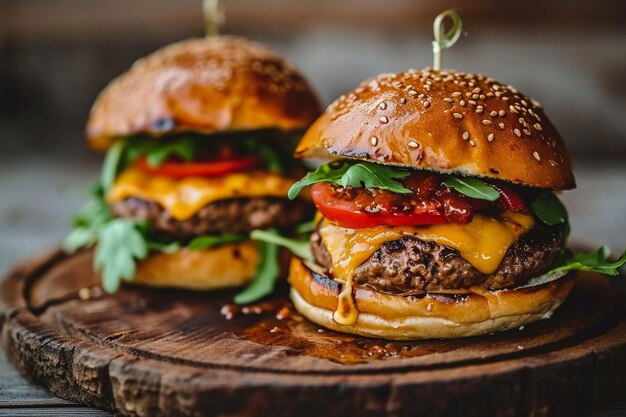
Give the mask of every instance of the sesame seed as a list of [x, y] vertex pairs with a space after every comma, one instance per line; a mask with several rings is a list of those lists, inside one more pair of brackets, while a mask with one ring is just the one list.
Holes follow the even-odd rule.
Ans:
[[376, 136], [372, 136], [370, 140], [370, 141], [372, 145], [372, 146], [376, 146], [378, 142], [378, 138]]
[[381, 102], [379, 105], [379, 108], [383, 110], [385, 110], [387, 108], [387, 104], [385, 102]]
[[527, 129], [523, 129], [524, 134], [527, 134], [525, 135], [530, 136], [531, 134], [531, 132]]
[[504, 127], [504, 123], [500, 122], [502, 123], [499, 123], [498, 126], [501, 127], [499, 128], [503, 130], [505, 126]]
[[400, 102], [401, 104], [405, 104], [407, 100], [405, 99], [407, 98], [402, 97], [401, 99], [400, 97]]
[[536, 122], [533, 126], [536, 130], [541, 131], [542, 131], [542, 128], [541, 124], [537, 123]]
[[464, 105], [466, 104], [464, 100], [460, 100], [459, 104], [462, 106], [466, 106]]
[[464, 131], [463, 135], [462, 133], [462, 137], [464, 140], [468, 140], [470, 136], [469, 132], [468, 131]]
[[511, 98], [505, 96], [501, 98], [503, 99], [501, 100], [507, 101]]
[[524, 106], [528, 106], [528, 103], [524, 100], [522, 98], [521, 102]]
[[463, 117], [463, 115], [459, 113], [453, 113], [453, 117], [454, 117], [458, 119], [462, 119]]
[[472, 92], [473, 93], [480, 93], [481, 89], [478, 87], [477, 87], [473, 89]]
[[519, 113], [517, 109], [512, 105], [510, 105], [509, 108], [510, 111], [514, 113]]
[[388, 123], [389, 119], [385, 116], [383, 116], [379, 118], [380, 122], [384, 124]]
[[429, 107], [430, 103], [429, 101], [424, 101], [423, 104], [424, 107], [427, 108]]
[[476, 105], [476, 101], [472, 100], [468, 100], [468, 103], [472, 105]]
[[519, 129], [515, 128], [514, 131], [515, 135], [519, 137], [521, 137], [521, 131]]
[[498, 115], [502, 117], [505, 116], [505, 112], [504, 110], [500, 110], [498, 113]]
[[482, 120], [482, 123], [485, 125], [490, 125], [493, 123], [489, 120], [485, 119], [486, 120]]
[[478, 94], [474, 94], [470, 96], [474, 99], [479, 99], [480, 97], [480, 95]]
[[410, 95], [417, 95], [418, 93], [417, 91], [413, 90], [409, 90], [408, 93]]
[[449, 103], [452, 103], [454, 100], [451, 98], [445, 97], [447, 98], [442, 99], [445, 101]]
[[461, 96], [461, 93], [459, 92], [454, 92], [451, 94], [454, 98], [455, 97]]
[[490, 114], [490, 116], [494, 117], [497, 116], [498, 113], [496, 111], [492, 111]]
[[485, 95], [488, 97], [493, 97], [494, 95], [494, 93], [493, 92], [489, 92]]
[[465, 96], [469, 98], [470, 97], [473, 95], [469, 92], [467, 92], [466, 91]]
[[469, 142], [471, 146], [476, 146], [476, 144], [474, 140], [470, 140]]
[[413, 141], [409, 141], [408, 144], [409, 147], [414, 148], [418, 148], [419, 146], [419, 144], [417, 142]]
[[490, 142], [492, 142], [494, 140], [495, 136], [493, 133], [491, 133], [487, 136], [487, 140]]
[[538, 161], [542, 161], [541, 160], [540, 156], [537, 151], [533, 152], [533, 154], [534, 158]]
[[520, 124], [525, 124], [525, 119], [522, 117], [521, 116], [518, 120]]

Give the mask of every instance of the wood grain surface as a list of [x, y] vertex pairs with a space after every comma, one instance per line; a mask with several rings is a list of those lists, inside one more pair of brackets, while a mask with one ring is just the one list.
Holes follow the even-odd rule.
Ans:
[[625, 287], [612, 279], [590, 274], [580, 275], [570, 300], [551, 318], [518, 330], [456, 341], [390, 342], [337, 334], [313, 326], [292, 310], [283, 287], [273, 299], [242, 309], [229, 304], [233, 293], [197, 293], [126, 287], [114, 296], [103, 295], [91, 270], [91, 252], [68, 257], [56, 252], [17, 268], [3, 283], [0, 301], [6, 316], [1, 337], [9, 358], [25, 375], [64, 398], [125, 415], [315, 415], [532, 416], [580, 416], [592, 407], [626, 395], [626, 354]]

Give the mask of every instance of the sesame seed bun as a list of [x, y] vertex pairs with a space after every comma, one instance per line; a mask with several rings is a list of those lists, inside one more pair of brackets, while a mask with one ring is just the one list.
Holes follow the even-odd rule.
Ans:
[[393, 74], [383, 74], [364, 82], [356, 89], [340, 97], [320, 116], [306, 133], [296, 150], [295, 155], [302, 158], [311, 157], [326, 159], [345, 158], [366, 160], [385, 164], [491, 178], [531, 186], [557, 190], [575, 188], [575, 181], [569, 156], [560, 135], [545, 114], [540, 104], [512, 87], [481, 75], [452, 71], [437, 71], [426, 69]]
[[410, 340], [436, 338], [456, 338], [480, 335], [498, 331], [512, 329], [540, 319], [549, 317], [554, 310], [559, 307], [569, 294], [574, 284], [572, 277], [563, 278], [538, 287], [511, 290], [489, 291], [482, 289], [471, 289], [459, 294], [429, 294], [421, 298], [381, 293], [369, 287], [354, 285], [353, 295], [359, 316], [353, 325], [341, 325], [333, 320], [333, 313], [337, 307], [341, 284], [308, 268], [301, 259], [293, 259], [290, 266], [289, 281], [291, 285], [291, 298], [297, 310], [308, 319], [324, 327], [341, 332], [397, 340]]
[[305, 78], [280, 56], [263, 45], [238, 38], [222, 36], [187, 40], [167, 46], [138, 61], [126, 72], [111, 82], [100, 94], [91, 110], [86, 133], [89, 144], [96, 150], [107, 150], [117, 137], [139, 134], [158, 137], [169, 133], [186, 132], [210, 133], [273, 129], [286, 131], [304, 129], [322, 112], [318, 99]]

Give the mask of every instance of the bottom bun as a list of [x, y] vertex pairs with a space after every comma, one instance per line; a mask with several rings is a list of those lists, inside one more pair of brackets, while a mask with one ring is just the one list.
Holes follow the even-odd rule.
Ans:
[[151, 253], [148, 258], [138, 264], [133, 283], [142, 285], [158, 287], [172, 287], [196, 290], [209, 290], [241, 286], [249, 282], [256, 272], [259, 255], [256, 244], [252, 242], [235, 243], [202, 250], [194, 250], [184, 249], [171, 253]]
[[473, 287], [462, 294], [438, 294], [430, 293], [423, 297], [405, 296], [381, 293], [370, 287], [354, 286], [353, 295], [359, 316], [353, 325], [340, 325], [333, 320], [333, 313], [337, 307], [341, 284], [307, 267], [301, 259], [293, 259], [290, 267], [289, 280], [292, 287], [291, 298], [297, 310], [312, 322], [336, 331], [366, 336], [397, 340], [408, 340], [438, 338], [454, 338], [474, 336], [514, 328], [550, 316], [552, 312], [562, 304], [571, 291], [575, 281], [569, 276], [537, 287], [509, 290], [489, 291], [482, 287]]

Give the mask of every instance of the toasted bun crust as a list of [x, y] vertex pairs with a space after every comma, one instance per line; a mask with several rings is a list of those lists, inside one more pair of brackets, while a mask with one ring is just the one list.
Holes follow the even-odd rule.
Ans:
[[93, 106], [87, 125], [87, 138], [91, 146], [98, 150], [106, 150], [117, 137], [135, 134], [158, 136], [168, 133], [189, 131], [207, 133], [271, 129], [289, 130], [306, 128], [321, 112], [318, 98], [302, 75], [276, 53], [260, 44], [238, 38], [222, 36], [218, 37], [186, 40], [165, 47], [138, 61], [126, 72], [111, 82], [101, 93]]
[[563, 302], [570, 292], [574, 283], [572, 279], [561, 279], [538, 287], [514, 290], [492, 291], [478, 289], [463, 295], [443, 294], [429, 294], [422, 298], [400, 296], [381, 293], [368, 287], [355, 286], [353, 293], [357, 308], [360, 313], [354, 325], [346, 326], [337, 324], [332, 317], [336, 308], [340, 287], [338, 283], [325, 276], [314, 273], [299, 259], [293, 259], [290, 268], [289, 281], [292, 287], [291, 298], [297, 310], [308, 319], [322, 326], [336, 331], [386, 339], [403, 340], [438, 338], [455, 338], [473, 336], [514, 328], [549, 316]]
[[196, 290], [209, 290], [241, 286], [249, 282], [255, 273], [259, 255], [256, 245], [252, 242], [237, 243], [204, 250], [193, 250], [184, 249], [171, 253], [153, 253], [145, 260], [138, 264], [133, 283], [147, 286], [160, 287], [172, 287]]
[[401, 166], [499, 179], [526, 185], [557, 190], [575, 188], [575, 181], [569, 156], [560, 135], [544, 113], [540, 104], [512, 87], [481, 75], [450, 71], [437, 71], [426, 69], [393, 74], [383, 74], [362, 83], [359, 87], [336, 100], [317, 120], [307, 132], [295, 152], [296, 157], [337, 158], [350, 158]]

